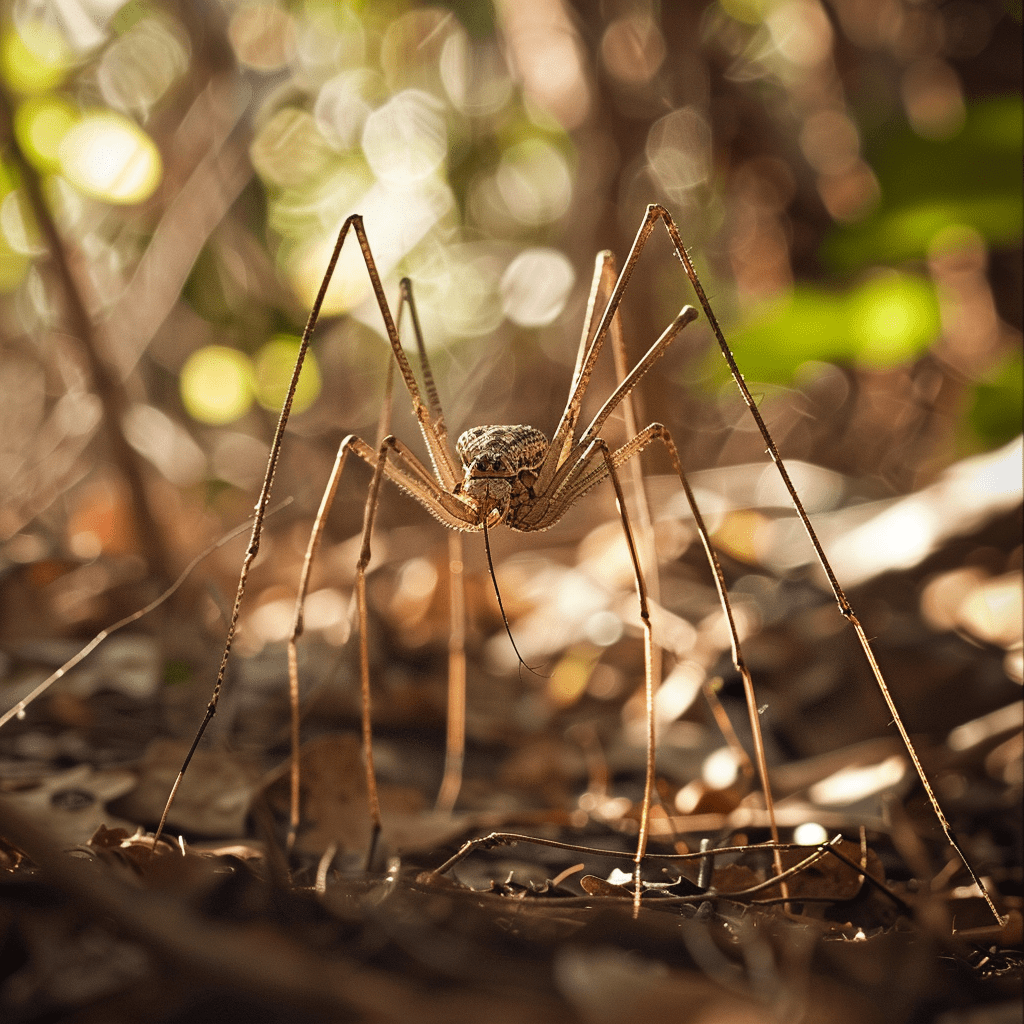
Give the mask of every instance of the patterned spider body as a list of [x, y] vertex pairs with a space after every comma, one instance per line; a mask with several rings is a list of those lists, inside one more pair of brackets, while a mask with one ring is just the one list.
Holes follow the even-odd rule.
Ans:
[[492, 425], [472, 428], [461, 434], [456, 443], [456, 449], [464, 466], [464, 478], [455, 490], [476, 505], [482, 523], [495, 511], [501, 520], [512, 529], [530, 529], [516, 524], [517, 514], [535, 500], [533, 488], [549, 445], [548, 439], [541, 431], [526, 425]]

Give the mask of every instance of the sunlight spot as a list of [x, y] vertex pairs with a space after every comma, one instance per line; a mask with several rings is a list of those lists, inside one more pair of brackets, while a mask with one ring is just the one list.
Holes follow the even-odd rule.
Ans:
[[736, 753], [730, 747], [721, 747], [706, 758], [702, 767], [702, 777], [705, 783], [710, 787], [717, 790], [726, 789], [734, 783], [738, 775], [739, 765]]
[[248, 411], [252, 401], [253, 376], [251, 360], [243, 353], [225, 346], [211, 345], [199, 349], [188, 358], [181, 371], [180, 387], [183, 404], [190, 415], [198, 421], [213, 425], [222, 425], [238, 419]]
[[588, 618], [584, 626], [584, 631], [587, 638], [596, 645], [604, 647], [610, 646], [618, 641], [623, 634], [623, 624], [621, 618], [611, 611], [603, 610], [595, 613]]
[[705, 670], [695, 662], [679, 662], [673, 668], [656, 693], [655, 700], [658, 721], [664, 723], [674, 721], [687, 711], [701, 691], [705, 676]]
[[806, 822], [796, 827], [794, 831], [793, 838], [794, 842], [802, 845], [815, 846], [827, 841], [828, 837], [827, 831], [820, 824], [813, 822]]
[[1017, 701], [988, 714], [957, 726], [949, 733], [947, 742], [950, 749], [958, 752], [966, 750], [1001, 733], [1019, 729], [1024, 721], [1024, 701]]
[[788, 61], [801, 67], [810, 68], [827, 58], [831, 50], [833, 35], [829, 19], [819, 4], [810, 0], [791, 0], [775, 7], [767, 16], [765, 21], [778, 52]]
[[97, 558], [102, 552], [102, 541], [96, 532], [89, 530], [84, 530], [74, 533], [69, 539], [69, 548], [74, 555], [83, 560], [91, 560]]
[[843, 768], [810, 787], [809, 796], [814, 803], [824, 806], [845, 806], [896, 786], [906, 776], [907, 762], [903, 754], [894, 754], [883, 761], [873, 765]]
[[310, 630], [325, 630], [341, 622], [346, 613], [347, 605], [341, 593], [336, 588], [323, 588], [308, 595], [305, 601], [303, 617], [305, 627]]
[[86, 115], [67, 132], [59, 146], [60, 163], [65, 177], [84, 193], [114, 204], [130, 204], [140, 202], [151, 195], [159, 183], [162, 173], [162, 162], [155, 143], [132, 121], [111, 111]]
[[560, 251], [538, 247], [524, 251], [510, 265], [502, 277], [500, 285], [503, 309], [510, 320], [522, 327], [540, 327], [552, 323], [563, 309], [575, 279], [571, 263]]
[[447, 154], [447, 132], [439, 101], [426, 92], [410, 89], [398, 94], [366, 118], [362, 136], [362, 147], [368, 163], [378, 179], [394, 186], [407, 187], [427, 177], [440, 167]]
[[[262, 407], [275, 412], [280, 409], [287, 395], [302, 339], [289, 335], [278, 335], [259, 349], [254, 360], [254, 384], [256, 397]], [[301, 373], [293, 396], [292, 409], [293, 413], [300, 413], [309, 408], [320, 394], [321, 386], [321, 376], [317, 360], [313, 351], [307, 348]]]
[[408, 599], [423, 599], [432, 596], [438, 582], [438, 572], [434, 565], [427, 559], [423, 557], [416, 557], [407, 561], [400, 570], [398, 580], [398, 589], [402, 596]]
[[651, 170], [673, 201], [684, 201], [686, 192], [710, 180], [712, 166], [712, 141], [711, 128], [703, 116], [694, 107], [687, 107], [672, 112], [659, 120], [651, 127], [646, 144], [646, 154]]

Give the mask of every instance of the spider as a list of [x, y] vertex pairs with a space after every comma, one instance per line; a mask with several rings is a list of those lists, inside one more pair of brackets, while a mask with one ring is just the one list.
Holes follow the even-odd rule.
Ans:
[[[483, 425], [465, 431], [455, 443], [456, 464], [423, 342], [409, 281], [402, 281], [399, 316], [408, 305], [415, 335], [424, 385], [422, 392], [402, 345], [360, 217], [353, 214], [343, 224], [304, 332], [289, 389], [277, 426], [239, 582], [217, 679], [203, 720], [170, 793], [153, 840], [154, 849], [188, 764], [217, 708], [249, 570], [257, 554], [284, 433], [303, 360], [339, 255], [350, 231], [356, 235], [394, 356], [389, 371], [385, 409], [389, 408], [392, 368], [399, 367], [429, 455], [430, 469], [400, 440], [388, 433], [375, 449], [353, 434], [343, 439], [311, 533], [302, 572], [288, 649], [292, 747], [290, 848], [298, 825], [299, 788], [298, 753], [299, 740], [297, 642], [303, 630], [303, 604], [313, 560], [347, 457], [353, 453], [374, 471], [364, 507], [361, 552], [356, 566], [355, 593], [359, 634], [362, 734], [372, 831], [368, 865], [382, 824], [373, 762], [366, 584], [372, 533], [383, 477], [404, 490], [451, 531], [452, 607], [448, 752], [439, 806], [450, 810], [458, 793], [464, 737], [463, 698], [465, 684], [464, 601], [461, 585], [461, 532], [487, 532], [500, 523], [520, 533], [551, 528], [582, 497], [605, 480], [611, 481], [634, 573], [644, 638], [647, 749], [645, 782], [634, 862], [634, 910], [639, 908], [642, 866], [647, 844], [655, 771], [654, 696], [657, 666], [647, 587], [618, 471], [656, 441], [664, 446], [686, 494], [731, 634], [733, 662], [743, 681], [759, 774], [769, 820], [777, 875], [783, 871], [752, 680], [742, 655], [722, 572], [669, 431], [658, 422], [637, 431], [628, 397], [682, 329], [698, 317], [695, 308], [686, 306], [627, 374], [618, 309], [641, 252], [658, 223], [662, 222], [738, 387], [788, 491], [843, 616], [850, 622], [945, 834], [980, 889], [997, 921], [1002, 921], [986, 888], [965, 858], [920, 763], [862, 627], [831, 568], [772, 437], [741, 374], [672, 219], [663, 206], [649, 205], [622, 270], [616, 276], [611, 253], [598, 255], [587, 313], [565, 407], [551, 438], [527, 425]], [[620, 381], [589, 425], [577, 434], [581, 406], [600, 351], [610, 335]], [[613, 449], [602, 435], [602, 427], [621, 404], [631, 438]]]
[[[307, 551], [289, 650], [293, 705], [293, 750], [296, 746], [297, 657], [295, 643], [302, 630], [302, 601], [326, 514], [350, 452], [374, 469], [365, 507], [361, 552], [356, 569], [355, 591], [359, 626], [364, 745], [371, 818], [375, 836], [380, 830], [380, 814], [373, 768], [365, 584], [372, 531], [382, 477], [388, 479], [416, 499], [434, 517], [455, 532], [483, 532], [489, 550], [488, 531], [500, 524], [522, 533], [549, 529], [584, 495], [607, 478], [612, 483], [635, 576], [645, 640], [645, 681], [648, 712], [648, 752], [636, 871], [646, 846], [654, 777], [654, 651], [647, 588], [619, 477], [619, 468], [656, 441], [665, 446], [686, 491], [703, 537], [707, 535], [669, 432], [661, 423], [652, 423], [613, 449], [602, 436], [601, 429], [684, 327], [699, 316], [693, 306], [685, 306], [603, 404], [589, 425], [577, 434], [581, 406], [603, 343], [611, 335], [618, 367], [625, 363], [618, 307], [640, 253], [659, 216], [669, 218], [661, 207], [651, 207], [621, 274], [616, 277], [611, 253], [598, 255], [589, 302], [566, 405], [550, 441], [540, 430], [528, 425], [484, 425], [465, 430], [455, 442], [456, 463], [425, 350], [409, 282], [402, 280], [400, 313], [409, 306], [424, 383], [422, 392], [400, 341], [360, 219], [352, 218], [342, 230], [342, 240], [350, 224], [359, 242], [400, 374], [403, 378], [432, 463], [429, 469], [398, 439], [388, 433], [376, 449], [352, 434], [342, 441]], [[464, 727], [463, 696], [465, 681], [460, 577], [454, 587], [455, 641], [450, 662], [450, 715], [445, 773], [437, 803], [450, 811], [460, 786]], [[290, 842], [294, 841], [298, 820], [298, 773], [293, 767]], [[708, 543], [706, 547], [722, 594], [721, 571]], [[453, 545], [452, 563], [462, 563], [458, 545]]]

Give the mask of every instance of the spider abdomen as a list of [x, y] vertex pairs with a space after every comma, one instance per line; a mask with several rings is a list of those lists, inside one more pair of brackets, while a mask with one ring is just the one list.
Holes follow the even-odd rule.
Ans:
[[513, 478], [525, 471], [534, 471], [540, 466], [549, 443], [547, 437], [540, 431], [533, 427], [525, 425], [489, 425], [471, 428], [460, 435], [456, 443], [456, 449], [466, 469], [472, 471], [475, 477], [489, 476]]
[[511, 509], [516, 509], [532, 498], [532, 489], [549, 444], [545, 435], [535, 428], [524, 425], [489, 425], [468, 429], [458, 439], [455, 447], [464, 465], [464, 478], [460, 487], [461, 495], [473, 502], [482, 522], [495, 511], [503, 520]]

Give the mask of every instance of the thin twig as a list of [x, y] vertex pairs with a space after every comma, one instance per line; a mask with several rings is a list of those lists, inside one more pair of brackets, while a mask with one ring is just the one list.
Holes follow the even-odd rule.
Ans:
[[[210, 554], [244, 532], [248, 527], [248, 520], [206, 548], [193, 559], [174, 582], [156, 598], [145, 606], [101, 631], [84, 647], [2, 716], [0, 716], [0, 728], [12, 719], [23, 717], [27, 707], [46, 691], [51, 686], [81, 662], [98, 646], [112, 634], [141, 619], [167, 600], [180, 587], [195, 568]], [[291, 503], [292, 499], [288, 498], [266, 514], [270, 516]]]

